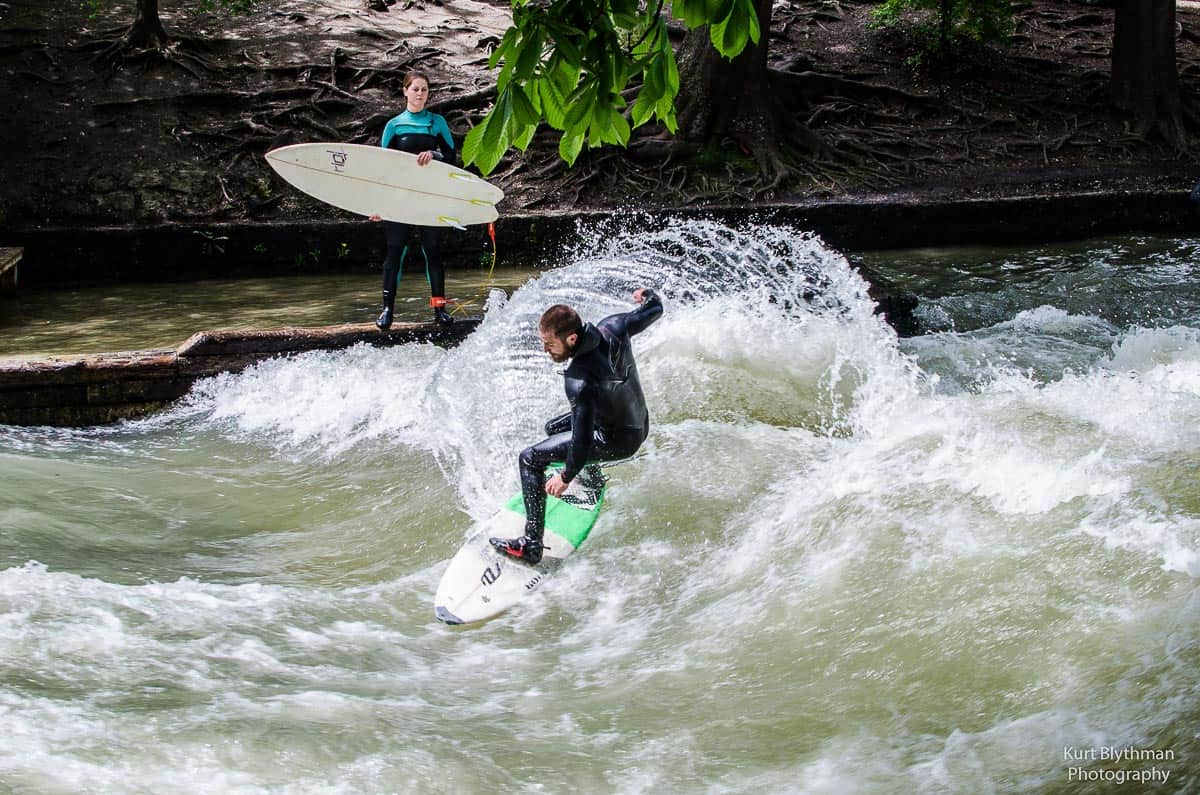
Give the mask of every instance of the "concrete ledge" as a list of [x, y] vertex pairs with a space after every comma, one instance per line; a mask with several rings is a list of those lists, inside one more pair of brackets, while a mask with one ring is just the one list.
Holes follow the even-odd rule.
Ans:
[[238, 372], [265, 359], [302, 351], [340, 349], [359, 343], [387, 346], [416, 341], [427, 341], [447, 345], [457, 344], [480, 324], [481, 318], [464, 318], [447, 327], [428, 323], [396, 323], [385, 333], [368, 324], [248, 331], [208, 331], [195, 334], [178, 349], [94, 354], [0, 363], [0, 424], [21, 425], [88, 426], [141, 416], [161, 408], [186, 394], [196, 380], [224, 372]]
[[[1054, 242], [1129, 232], [1195, 234], [1200, 223], [1185, 186], [1177, 191], [1082, 192], [983, 199], [941, 199], [927, 195], [882, 194], [846, 199], [748, 207], [713, 207], [634, 212], [595, 211], [504, 215], [495, 225], [500, 261], [532, 266], [554, 259], [577, 235], [578, 224], [618, 220], [625, 226], [658, 226], [683, 219], [714, 218], [737, 226], [756, 221], [780, 223], [816, 233], [836, 249], [853, 250], [948, 245], [975, 245]], [[24, 285], [58, 287], [73, 283], [163, 281], [356, 271], [376, 278], [383, 255], [383, 234], [379, 226], [362, 220], [296, 220], [287, 221], [78, 228], [32, 226], [4, 233], [25, 243]], [[442, 246], [447, 267], [476, 267], [492, 251], [485, 227], [475, 226], [465, 231], [445, 230]]]

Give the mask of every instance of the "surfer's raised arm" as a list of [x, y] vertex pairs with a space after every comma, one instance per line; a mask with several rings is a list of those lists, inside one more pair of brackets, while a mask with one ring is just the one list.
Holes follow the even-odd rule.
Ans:
[[651, 288], [640, 288], [633, 293], [633, 301], [641, 305], [634, 311], [608, 317], [602, 323], [608, 323], [616, 334], [622, 334], [635, 335], [643, 331], [661, 317], [663, 310], [661, 300], [655, 291]]

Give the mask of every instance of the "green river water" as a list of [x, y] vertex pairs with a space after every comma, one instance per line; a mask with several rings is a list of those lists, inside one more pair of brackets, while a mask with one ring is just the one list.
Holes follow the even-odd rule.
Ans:
[[[507, 271], [491, 286], [477, 274], [449, 273], [450, 291], [487, 308], [484, 324], [456, 349], [412, 345], [302, 354], [200, 382], [179, 405], [148, 419], [95, 429], [0, 428], [0, 791], [26, 793], [987, 793], [1198, 792], [1200, 777], [1200, 239], [1108, 238], [1067, 246], [865, 253], [853, 257], [918, 292], [928, 334], [901, 341], [877, 315], [845, 256], [787, 227], [691, 222], [658, 232], [594, 229], [553, 270]], [[608, 502], [594, 533], [567, 565], [515, 609], [480, 627], [448, 627], [434, 620], [431, 599], [444, 566], [465, 535], [517, 487], [516, 455], [565, 404], [558, 368], [541, 352], [533, 326], [545, 305], [568, 301], [590, 319], [630, 308], [629, 293], [642, 284], [660, 288], [667, 311], [634, 345], [654, 424], [641, 456], [612, 468]], [[199, 328], [368, 321], [376, 311], [377, 275], [34, 294], [2, 305], [6, 355], [173, 346]], [[424, 317], [424, 281], [412, 280], [402, 314]]]

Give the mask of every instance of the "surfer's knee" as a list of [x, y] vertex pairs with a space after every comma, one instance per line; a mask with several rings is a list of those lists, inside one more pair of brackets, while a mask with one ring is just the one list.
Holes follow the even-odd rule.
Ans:
[[540, 473], [551, 463], [555, 461], [563, 461], [565, 457], [565, 452], [558, 452], [543, 442], [526, 448], [522, 452], [519, 457], [522, 468]]
[[520, 454], [519, 458], [521, 465], [532, 468], [538, 465], [540, 457], [536, 446], [531, 446], [524, 449]]

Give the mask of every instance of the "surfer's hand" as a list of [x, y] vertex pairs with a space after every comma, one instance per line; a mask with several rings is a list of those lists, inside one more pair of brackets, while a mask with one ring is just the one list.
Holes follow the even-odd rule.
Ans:
[[424, 166], [431, 162], [434, 156], [432, 151], [423, 151], [417, 155], [417, 162], [419, 166]]
[[566, 491], [568, 484], [563, 481], [561, 474], [556, 474], [545, 484], [545, 492], [550, 495], [556, 497], [560, 497]]
[[376, 214], [373, 214], [369, 216], [368, 220], [372, 222], [380, 222], [382, 219], [380, 215]]

